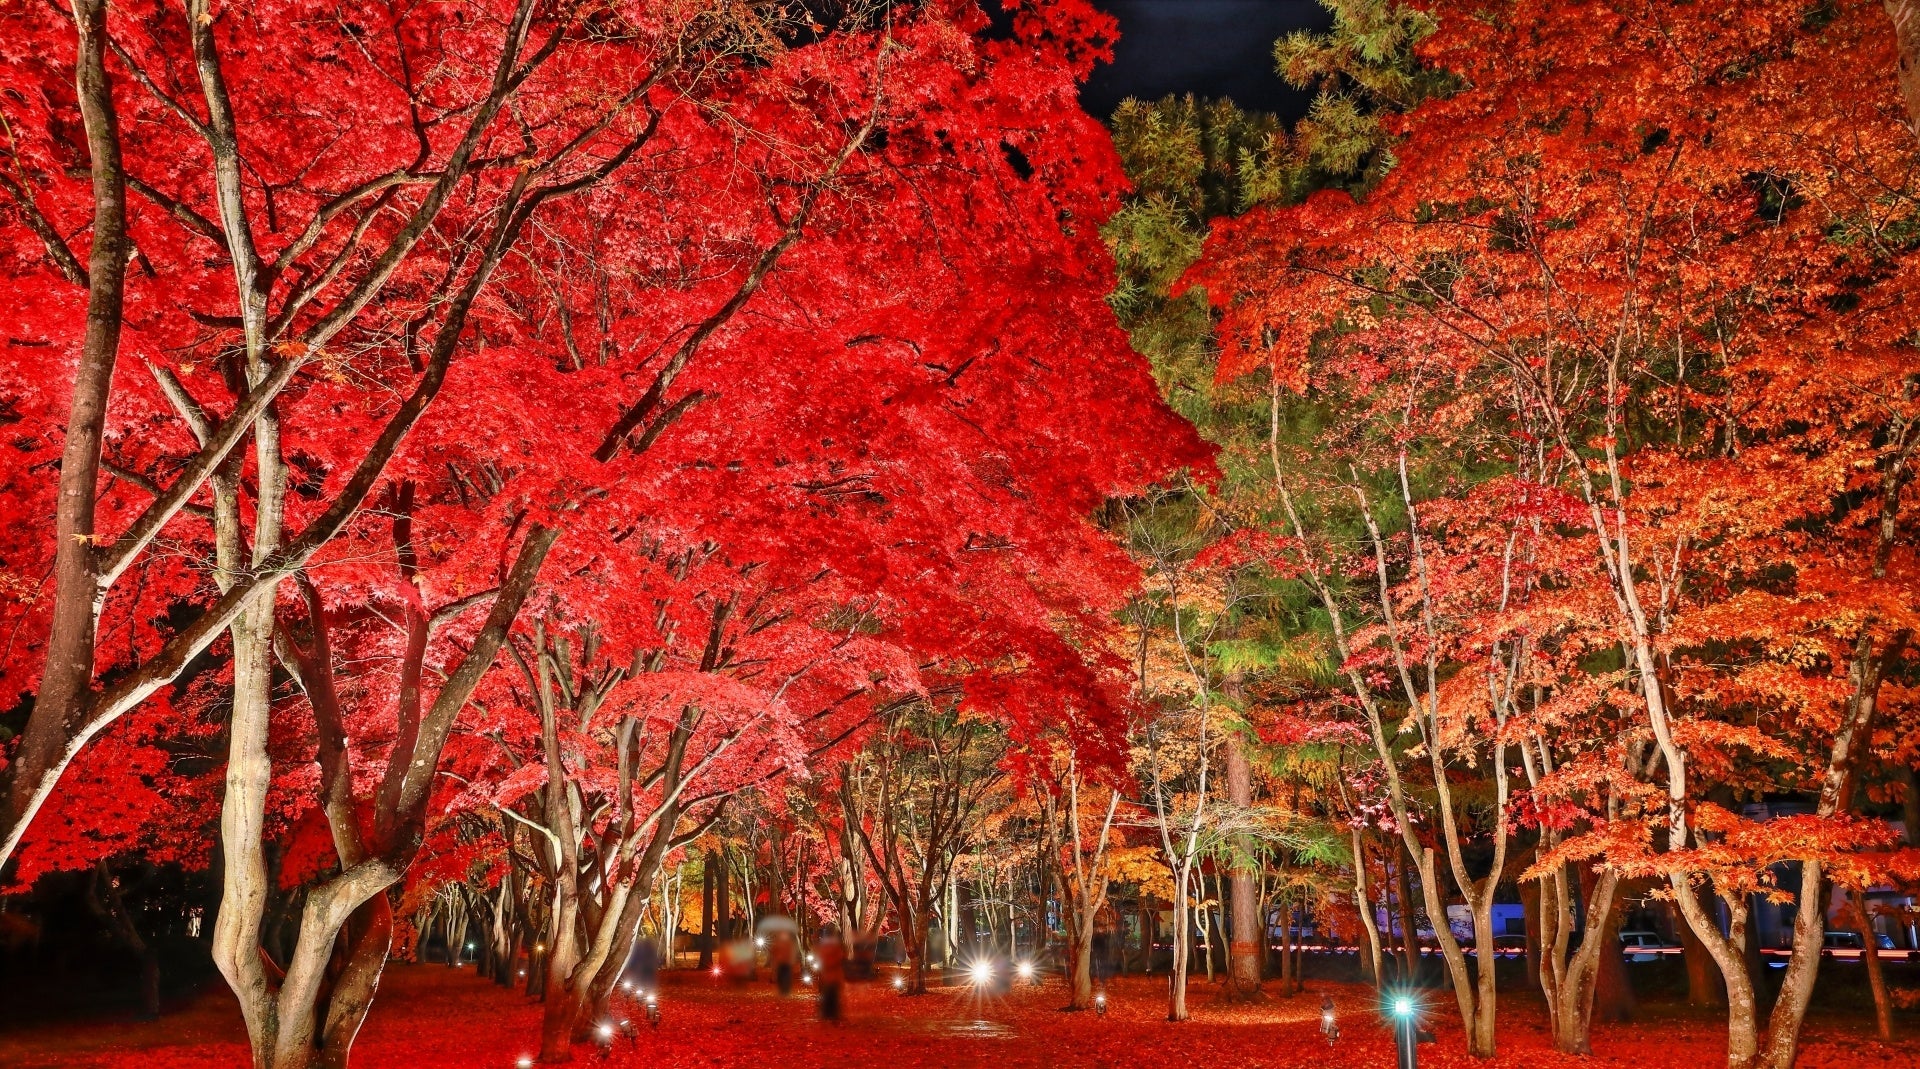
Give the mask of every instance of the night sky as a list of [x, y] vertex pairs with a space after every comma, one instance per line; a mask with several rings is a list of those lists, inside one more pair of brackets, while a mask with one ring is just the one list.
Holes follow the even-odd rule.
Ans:
[[1304, 112], [1310, 97], [1290, 89], [1273, 70], [1272, 43], [1290, 30], [1306, 27], [1320, 29], [1330, 25], [1330, 15], [1313, 0], [1093, 0], [1119, 19], [1121, 36], [1113, 65], [1098, 67], [1081, 94], [1084, 107], [1092, 114], [1105, 120], [1123, 97], [1157, 98], [1170, 93], [1193, 93], [1207, 97], [1227, 96], [1245, 108], [1277, 112], [1290, 119]]

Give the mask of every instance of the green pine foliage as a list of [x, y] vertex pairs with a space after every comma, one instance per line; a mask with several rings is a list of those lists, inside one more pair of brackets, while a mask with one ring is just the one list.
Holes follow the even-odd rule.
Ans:
[[[1381, 118], [1451, 89], [1450, 76], [1420, 67], [1414, 50], [1436, 28], [1428, 16], [1393, 0], [1320, 0], [1334, 16], [1330, 31], [1293, 34], [1275, 44], [1276, 73], [1298, 88], [1318, 91], [1309, 111], [1290, 132], [1276, 116], [1190, 95], [1123, 102], [1111, 118], [1113, 138], [1135, 191], [1102, 231], [1118, 270], [1109, 300], [1137, 351], [1149, 359], [1168, 401], [1221, 448], [1222, 482], [1212, 489], [1187, 487], [1128, 503], [1122, 524], [1142, 556], [1188, 558], [1243, 523], [1272, 526], [1267, 444], [1272, 416], [1269, 382], [1260, 374], [1232, 383], [1216, 382], [1215, 320], [1203, 291], [1179, 289], [1180, 280], [1201, 256], [1212, 222], [1265, 205], [1295, 203], [1323, 188], [1341, 188], [1361, 197], [1393, 166], [1392, 141]], [[1241, 676], [1261, 703], [1294, 701], [1339, 690], [1325, 611], [1297, 580], [1254, 573], [1236, 579], [1239, 589], [1205, 653], [1215, 671]], [[1303, 786], [1328, 786], [1346, 761], [1335, 746], [1313, 743], [1286, 747], [1254, 747], [1269, 770]], [[1284, 441], [1314, 441], [1323, 429], [1322, 409], [1314, 401], [1287, 396], [1279, 413]], [[1317, 851], [1281, 837], [1255, 836], [1311, 858]], [[1140, 623], [1164, 623], [1165, 606], [1141, 605]], [[1309, 517], [1309, 522], [1325, 530], [1356, 518]], [[1344, 832], [1328, 837], [1344, 851]], [[1196, 620], [1185, 632], [1202, 633]]]

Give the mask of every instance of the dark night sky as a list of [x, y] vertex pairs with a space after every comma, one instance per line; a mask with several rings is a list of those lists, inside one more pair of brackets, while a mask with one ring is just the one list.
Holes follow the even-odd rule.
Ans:
[[1309, 97], [1290, 89], [1275, 73], [1271, 53], [1273, 42], [1290, 30], [1306, 27], [1320, 29], [1330, 24], [1330, 15], [1313, 0], [1095, 0], [1096, 5], [1118, 17], [1121, 37], [1115, 49], [1115, 63], [1098, 68], [1082, 91], [1082, 103], [1095, 117], [1107, 118], [1121, 99], [1131, 96], [1153, 99], [1173, 92], [1230, 97], [1243, 107], [1278, 112], [1290, 119], [1304, 112]]

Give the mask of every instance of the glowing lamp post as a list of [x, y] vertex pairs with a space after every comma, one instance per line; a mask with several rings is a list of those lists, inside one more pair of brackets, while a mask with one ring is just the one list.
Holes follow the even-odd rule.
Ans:
[[1418, 1006], [1410, 995], [1402, 994], [1393, 997], [1389, 1005], [1390, 1014], [1393, 1020], [1394, 1032], [1397, 1054], [1396, 1069], [1418, 1069], [1418, 1059], [1417, 1048], [1419, 1044], [1433, 1042], [1434, 1036], [1419, 1026]]

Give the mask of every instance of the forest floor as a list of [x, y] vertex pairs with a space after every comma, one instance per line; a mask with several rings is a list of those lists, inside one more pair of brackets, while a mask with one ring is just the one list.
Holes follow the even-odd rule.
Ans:
[[[637, 1043], [621, 1039], [607, 1065], [676, 1069], [836, 1069], [928, 1066], [1051, 1069], [1194, 1065], [1328, 1069], [1386, 1069], [1394, 1065], [1392, 1044], [1369, 987], [1312, 981], [1307, 993], [1251, 1006], [1222, 1006], [1202, 979], [1190, 987], [1191, 1022], [1178, 1026], [1165, 1021], [1164, 981], [1128, 977], [1111, 986], [1108, 1014], [1058, 1012], [1066, 996], [1058, 980], [983, 997], [969, 988], [938, 989], [923, 998], [901, 998], [885, 982], [851, 987], [844, 1025], [821, 1024], [810, 988], [783, 1001], [763, 982], [740, 988], [691, 972], [667, 973], [661, 996], [664, 1020], [656, 1031], [641, 1025]], [[400, 964], [389, 969], [352, 1059], [357, 1069], [510, 1069], [537, 1045], [539, 1005], [477, 978], [470, 968]], [[0, 1032], [0, 1065], [13, 1069], [174, 1069], [187, 1066], [245, 1066], [248, 1060], [237, 1009], [218, 987], [157, 1021], [60, 1022]], [[1487, 1069], [1630, 1066], [1660, 1069], [1711, 1069], [1724, 1063], [1724, 1019], [1648, 1007], [1637, 1024], [1597, 1027], [1592, 1059], [1553, 1054], [1536, 1003], [1513, 995], [1501, 1001], [1499, 1057], [1488, 1063], [1470, 1060], [1441, 993], [1428, 992], [1428, 1015], [1438, 1043], [1420, 1047], [1421, 1066]], [[1870, 1012], [1860, 1015], [1814, 1014], [1807, 1023], [1800, 1066], [1830, 1069], [1920, 1065], [1920, 1028], [1890, 1046], [1872, 1039]], [[1331, 1049], [1318, 1033], [1320, 995], [1333, 993], [1343, 1035]], [[602, 1063], [592, 1047], [580, 1046], [575, 1060], [589, 1066]]]

